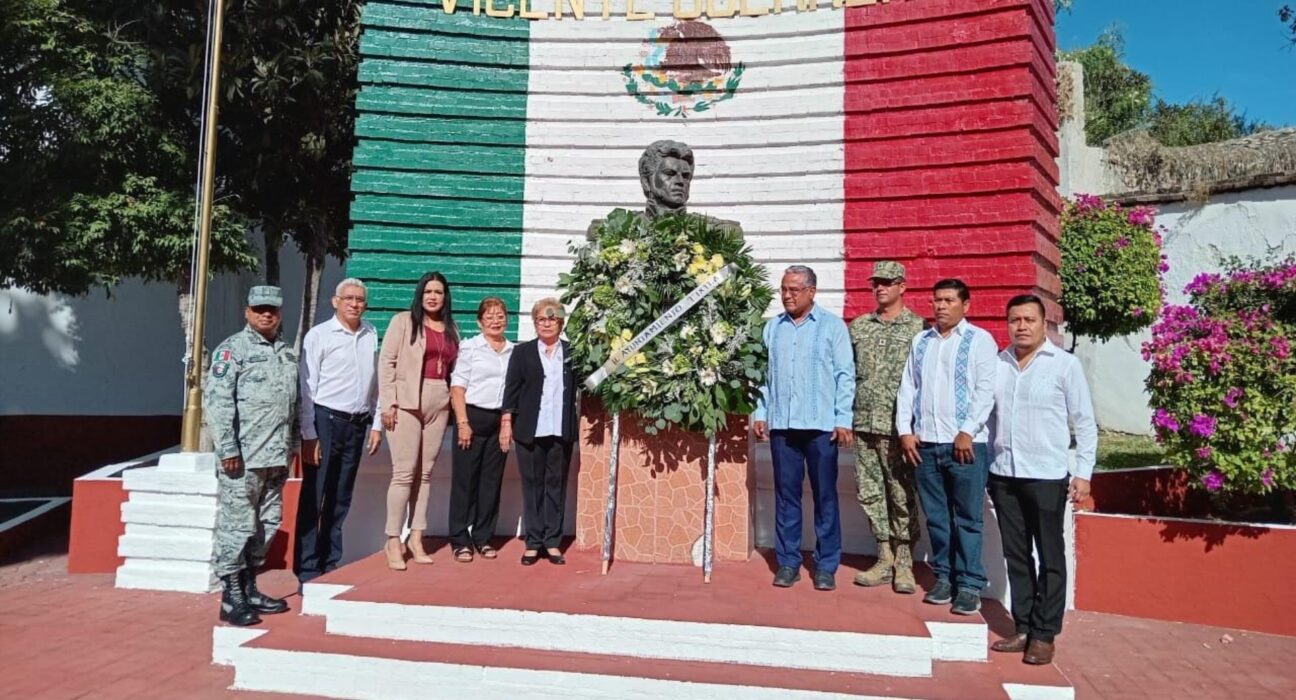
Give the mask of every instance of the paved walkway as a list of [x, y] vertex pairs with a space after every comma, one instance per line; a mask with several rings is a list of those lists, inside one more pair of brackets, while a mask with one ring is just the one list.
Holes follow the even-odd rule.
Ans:
[[[216, 615], [216, 596], [116, 590], [111, 575], [67, 575], [66, 556], [53, 545], [18, 553], [19, 562], [0, 565], [0, 696], [46, 700], [80, 698], [304, 698], [225, 691], [233, 679], [233, 669], [211, 665], [211, 631]], [[1296, 697], [1296, 638], [1276, 636], [1083, 612], [1069, 615], [1066, 632], [1059, 640], [1059, 666], [1074, 683], [1078, 700], [1188, 698], [1196, 700], [1258, 700]], [[281, 596], [295, 587], [291, 576], [278, 571], [263, 577], [267, 591]], [[289, 602], [295, 609], [299, 602], [294, 596]], [[850, 594], [848, 586], [837, 594]]]

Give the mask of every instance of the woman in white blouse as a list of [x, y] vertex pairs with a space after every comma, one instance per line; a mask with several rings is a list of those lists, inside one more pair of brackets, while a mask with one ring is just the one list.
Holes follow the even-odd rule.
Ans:
[[450, 542], [457, 562], [472, 562], [474, 551], [486, 559], [495, 559], [499, 553], [488, 543], [496, 527], [506, 453], [500, 449], [499, 437], [502, 399], [506, 372], [514, 346], [505, 336], [508, 320], [508, 312], [504, 301], [498, 297], [487, 297], [479, 305], [476, 318], [482, 333], [463, 342], [451, 380], [451, 402], [456, 419], [448, 518]]

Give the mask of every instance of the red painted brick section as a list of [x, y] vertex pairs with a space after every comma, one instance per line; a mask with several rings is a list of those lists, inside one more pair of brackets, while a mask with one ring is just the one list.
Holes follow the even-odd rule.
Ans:
[[[921, 297], [938, 278], [961, 277], [975, 290], [971, 318], [1003, 340], [1002, 304], [1014, 294], [1033, 290], [1049, 298], [1050, 317], [1058, 321], [1056, 236], [1060, 207], [1057, 186], [1052, 9], [1039, 0], [915, 0], [847, 10], [846, 203], [843, 221], [847, 262], [845, 315], [849, 318], [872, 308], [867, 280], [876, 259], [899, 259], [910, 267], [910, 292]], [[926, 311], [926, 299], [915, 299], [910, 306]]]

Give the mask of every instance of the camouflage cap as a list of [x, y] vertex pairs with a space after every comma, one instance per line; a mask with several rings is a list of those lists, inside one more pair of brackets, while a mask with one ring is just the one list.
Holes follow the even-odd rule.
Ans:
[[276, 286], [262, 285], [253, 287], [248, 291], [247, 302], [248, 307], [267, 306], [282, 307], [283, 303], [283, 296], [280, 288]]
[[903, 265], [894, 261], [887, 260], [885, 261], [879, 261], [875, 263], [870, 279], [884, 279], [888, 280], [905, 279], [905, 269]]

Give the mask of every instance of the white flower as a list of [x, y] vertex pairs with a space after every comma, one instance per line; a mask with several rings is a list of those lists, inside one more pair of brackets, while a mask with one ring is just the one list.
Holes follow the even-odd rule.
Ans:
[[695, 327], [690, 324], [684, 324], [680, 330], [680, 337], [686, 340], [690, 339], [695, 335], [696, 331]]
[[621, 276], [616, 281], [614, 286], [617, 292], [623, 295], [630, 295], [633, 291], [633, 286], [630, 281], [626, 276]]
[[729, 333], [730, 329], [727, 323], [721, 322], [711, 326], [709, 330], [712, 341], [716, 344], [723, 344], [729, 337]]
[[690, 256], [688, 252], [678, 252], [673, 256], [672, 261], [676, 270], [678, 271], [686, 268], [690, 260]]
[[704, 369], [699, 374], [702, 382], [704, 386], [712, 386], [716, 384], [719, 379], [718, 373], [714, 370], [710, 369]]
[[668, 376], [673, 376], [675, 372], [674, 373], [674, 369], [673, 362], [669, 359], [662, 361], [661, 368], [662, 373]]
[[627, 238], [622, 240], [619, 246], [620, 252], [627, 256], [633, 255], [637, 247], [635, 241], [632, 239]]

